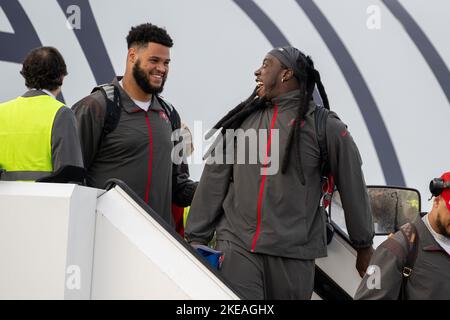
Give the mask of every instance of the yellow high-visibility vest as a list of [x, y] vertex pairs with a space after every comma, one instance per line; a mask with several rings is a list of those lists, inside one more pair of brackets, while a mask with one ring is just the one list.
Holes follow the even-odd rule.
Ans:
[[[40, 177], [50, 174], [53, 171], [51, 138], [53, 123], [57, 112], [64, 104], [51, 97], [46, 94], [32, 97], [19, 97], [13, 100], [0, 104], [0, 169], [7, 170], [1, 179], [5, 180], [35, 180]], [[3, 178], [8, 174], [8, 179]]]
[[183, 226], [185, 229], [186, 225], [187, 219], [190, 209], [190, 206], [186, 207], [185, 207], [183, 211]]

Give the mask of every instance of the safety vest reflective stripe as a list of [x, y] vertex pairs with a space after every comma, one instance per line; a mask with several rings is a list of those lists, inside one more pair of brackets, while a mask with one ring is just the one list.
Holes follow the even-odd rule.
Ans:
[[[32, 97], [19, 97], [13, 100], [0, 104], [0, 144], [1, 148], [0, 157], [0, 168], [6, 171], [7, 177], [16, 172], [38, 172], [35, 176], [41, 177], [42, 173], [47, 174], [53, 171], [51, 147], [51, 136], [54, 119], [58, 110], [64, 105], [55, 99], [47, 95], [40, 95]], [[26, 175], [20, 174], [20, 180], [36, 180], [28, 176], [22, 179]]]
[[185, 207], [183, 211], [183, 227], [187, 226], [186, 225], [188, 215], [190, 210], [190, 206], [186, 207]]
[[48, 176], [52, 174], [52, 172], [38, 171], [11, 171], [7, 172], [4, 172], [0, 173], [0, 180], [5, 181], [14, 181], [19, 180], [32, 181]]

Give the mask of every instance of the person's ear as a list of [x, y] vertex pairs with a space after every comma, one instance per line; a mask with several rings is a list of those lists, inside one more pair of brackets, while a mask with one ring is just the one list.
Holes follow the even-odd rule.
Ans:
[[290, 80], [293, 76], [293, 71], [290, 69], [285, 69], [283, 72], [282, 78], [282, 82], [284, 82]]
[[137, 58], [137, 49], [134, 47], [132, 47], [128, 49], [128, 55], [127, 53], [128, 59], [128, 61], [134, 64], [136, 62]]
[[439, 207], [441, 199], [441, 196], [438, 196], [434, 197], [433, 203], [433, 207], [437, 209]]

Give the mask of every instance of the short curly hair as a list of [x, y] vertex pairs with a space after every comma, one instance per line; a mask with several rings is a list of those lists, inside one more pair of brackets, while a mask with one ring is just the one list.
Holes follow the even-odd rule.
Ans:
[[166, 30], [150, 23], [144, 23], [131, 28], [126, 38], [128, 46], [128, 49], [133, 46], [138, 45], [139, 47], [148, 45], [146, 43], [152, 42], [160, 44], [170, 48], [174, 45], [172, 39], [169, 35]]
[[22, 69], [20, 73], [25, 79], [25, 84], [27, 88], [54, 90], [61, 86], [62, 86], [64, 76], [68, 74], [65, 62], [62, 56], [56, 48], [52, 47], [39, 47], [30, 51], [27, 55], [23, 63]]

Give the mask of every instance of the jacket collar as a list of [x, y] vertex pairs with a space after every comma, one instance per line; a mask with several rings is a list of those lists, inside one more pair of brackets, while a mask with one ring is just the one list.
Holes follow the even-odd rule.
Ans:
[[[273, 98], [270, 104], [273, 105], [277, 105], [280, 109], [280, 111], [285, 110], [291, 109], [298, 108], [301, 100], [301, 95], [299, 90], [293, 90]], [[315, 105], [314, 101], [311, 100], [308, 106], [308, 111], [307, 109], [306, 115], [308, 115], [312, 113], [315, 109]]]
[[22, 97], [26, 98], [39, 96], [43, 95], [47, 95], [46, 93], [40, 90], [35, 89], [31, 89], [27, 91], [20, 97]]
[[[143, 110], [136, 105], [127, 93], [120, 84], [119, 81], [124, 77], [120, 76], [118, 76], [113, 79], [111, 83], [119, 89], [120, 96], [121, 100], [121, 104], [124, 109], [127, 113], [144, 112], [144, 110]], [[163, 107], [161, 105], [155, 94], [153, 94], [149, 110], [165, 111]]]
[[271, 100], [271, 105], [276, 105], [280, 108], [288, 109], [286, 108], [292, 108], [299, 105], [301, 98], [300, 91], [298, 90], [293, 90], [275, 97]]

